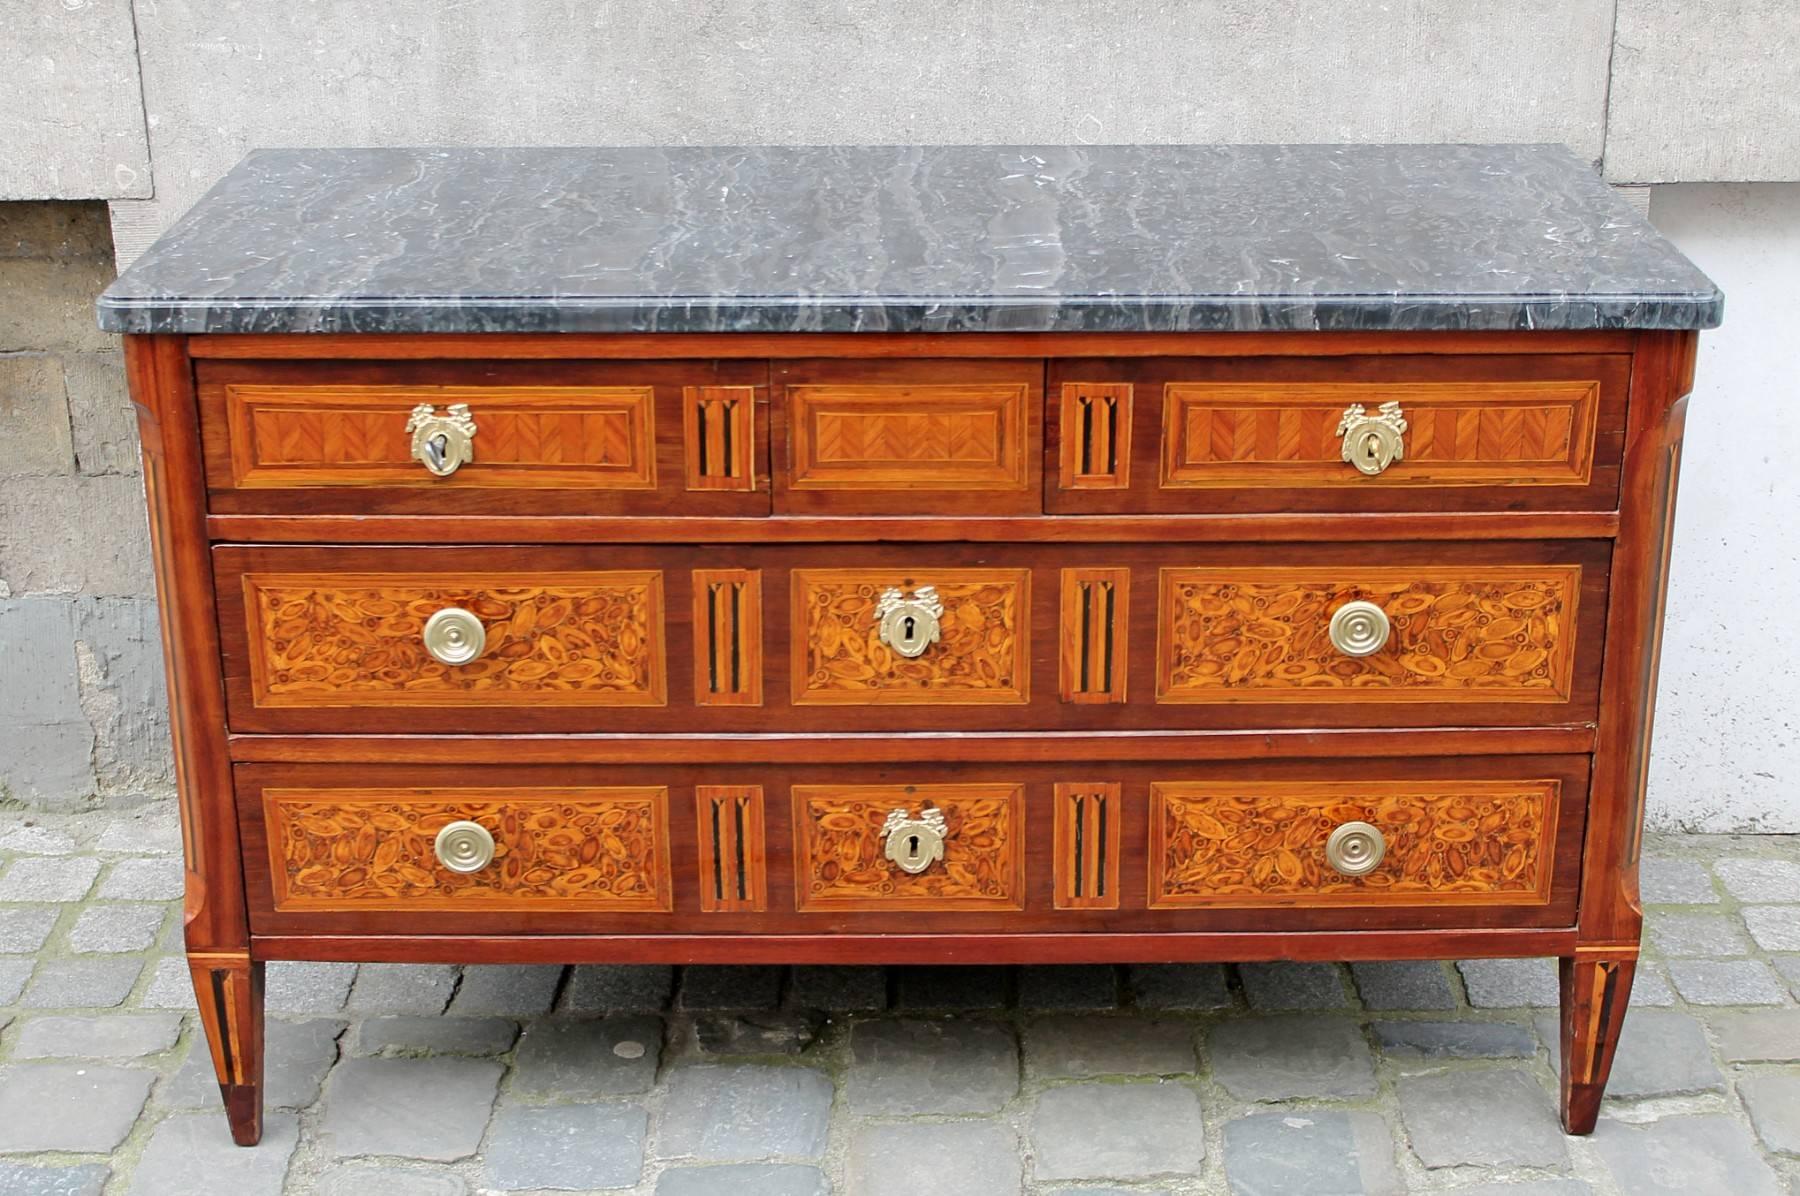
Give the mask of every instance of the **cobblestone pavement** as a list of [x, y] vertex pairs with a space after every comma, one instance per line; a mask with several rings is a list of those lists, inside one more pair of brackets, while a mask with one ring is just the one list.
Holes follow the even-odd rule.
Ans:
[[626, 1192], [644, 1196], [837, 1196], [1451, 1193], [1800, 1196], [1800, 838], [1666, 837], [1652, 841], [1643, 884], [1652, 909], [1646, 953], [1600, 1130], [1590, 1139], [1565, 1139], [1553, 1119], [1554, 967], [1549, 961], [1211, 967], [895, 969], [411, 967], [271, 964], [267, 1136], [253, 1151], [230, 1146], [179, 950], [177, 827], [161, 805], [123, 814], [0, 816], [0, 1196], [465, 1196], [478, 1192]]

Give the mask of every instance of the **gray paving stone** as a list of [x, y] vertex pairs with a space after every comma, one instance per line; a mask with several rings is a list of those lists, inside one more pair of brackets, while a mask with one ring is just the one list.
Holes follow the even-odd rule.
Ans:
[[1640, 962], [1635, 975], [1630, 997], [1631, 1005], [1643, 1007], [1667, 1007], [1675, 1005], [1676, 997], [1659, 962], [1645, 960]]
[[55, 1016], [34, 1018], [25, 1022], [12, 1049], [14, 1058], [132, 1058], [159, 1053], [174, 1046], [180, 1032], [182, 1016], [174, 1013], [114, 1013], [103, 1016]]
[[395, 1155], [446, 1162], [468, 1157], [477, 1151], [495, 1099], [502, 1064], [489, 1060], [439, 1058], [425, 1059], [350, 1058], [334, 1068], [327, 1087], [319, 1129], [320, 1147], [336, 1156]]
[[1022, 1189], [1023, 1175], [1016, 1137], [1010, 1128], [989, 1121], [931, 1124], [909, 1123], [862, 1126], [855, 1131], [850, 1144], [847, 1169], [849, 1196], [1000, 1196], [1018, 1196]]
[[1299, 1110], [1253, 1115], [1228, 1123], [1224, 1129], [1224, 1165], [1234, 1196], [1393, 1196], [1404, 1196], [1406, 1189], [1395, 1162], [1394, 1146], [1387, 1122], [1374, 1113]]
[[24, 954], [38, 951], [47, 939], [60, 911], [53, 907], [20, 907], [0, 911], [0, 954]]
[[1136, 1186], [1129, 1189], [1110, 1187], [1077, 1186], [1079, 1187], [1060, 1187], [1055, 1190], [1055, 1196], [1169, 1196], [1168, 1190], [1163, 1188], [1152, 1189]]
[[1417, 1059], [1482, 1058], [1527, 1058], [1535, 1056], [1538, 1046], [1537, 1038], [1525, 1026], [1504, 1022], [1479, 1022], [1470, 1020], [1442, 1022], [1408, 1021], [1376, 1022], [1371, 1027], [1382, 1052], [1390, 1058]]
[[1721, 1057], [1728, 1062], [1800, 1062], [1800, 1009], [1784, 1008], [1741, 1012], [1721, 1012], [1710, 1016], [1707, 1020]]
[[461, 1177], [449, 1172], [416, 1170], [409, 1168], [363, 1164], [352, 1164], [334, 1168], [322, 1175], [317, 1188], [318, 1196], [468, 1196], [469, 1187]]
[[91, 890], [100, 870], [100, 862], [92, 857], [46, 858], [25, 857], [13, 860], [0, 877], [0, 902], [72, 902], [82, 900]]
[[1621, 1190], [1631, 1196], [1782, 1196], [1776, 1175], [1760, 1155], [1748, 1128], [1723, 1115], [1671, 1116], [1639, 1127], [1601, 1119], [1590, 1141]]
[[1647, 856], [1640, 861], [1640, 891], [1642, 899], [1647, 905], [1678, 904], [1714, 904], [1720, 900], [1709, 871], [1703, 862], [1686, 858]]
[[815, 1009], [827, 1012], [877, 1012], [885, 1010], [888, 1004], [888, 976], [885, 968], [869, 966], [801, 966], [790, 969], [787, 1003], [791, 1008]]
[[99, 895], [105, 898], [141, 901], [171, 901], [183, 898], [185, 881], [183, 862], [176, 856], [153, 856], [125, 858], [116, 862], [99, 888]]
[[1548, 958], [1463, 960], [1457, 964], [1467, 990], [1469, 1003], [1476, 1008], [1511, 1008], [1556, 1006], [1560, 998], [1556, 961]]
[[978, 1011], [1004, 1008], [1008, 1004], [1012, 975], [1012, 968], [992, 966], [932, 966], [895, 968], [896, 1004], [904, 1010], [927, 1010]]
[[112, 1151], [129, 1133], [145, 1103], [154, 1073], [149, 1070], [83, 1063], [23, 1063], [0, 1069], [0, 1153], [62, 1152], [103, 1154]]
[[703, 1056], [798, 1056], [813, 1044], [824, 1024], [826, 1016], [815, 1010], [761, 1010], [738, 1013], [704, 1013], [693, 1016], [691, 1028], [694, 1047]]
[[96, 849], [102, 853], [115, 854], [175, 854], [181, 850], [179, 816], [172, 801], [116, 812], [96, 841]]
[[1769, 1072], [1745, 1077], [1738, 1081], [1738, 1091], [1759, 1138], [1767, 1149], [1784, 1155], [1800, 1156], [1800, 1075]]
[[1501, 1183], [1476, 1185], [1451, 1189], [1444, 1196], [1465, 1196], [1591, 1196], [1593, 1190], [1590, 1184], [1578, 1179], [1549, 1179], [1545, 1180], [1518, 1180]]
[[0, 959], [0, 1005], [11, 1005], [18, 1001], [19, 997], [35, 967], [35, 960], [30, 958], [22, 959]]
[[519, 1036], [519, 1025], [510, 1019], [490, 1018], [431, 1017], [414, 1015], [393, 1015], [366, 1019], [358, 1025], [354, 1048], [360, 1054], [439, 1054], [484, 1056], [500, 1054], [510, 1049]]
[[464, 968], [462, 979], [448, 1010], [452, 1015], [473, 1017], [484, 1016], [526, 1017], [548, 1012], [554, 1003], [564, 969], [559, 966], [470, 965]]
[[346, 1006], [352, 1012], [363, 1014], [415, 1015], [428, 1016], [443, 1014], [456, 988], [459, 972], [454, 965], [390, 964], [362, 964], [358, 970]]
[[830, 1183], [818, 1168], [799, 1164], [729, 1164], [717, 1166], [671, 1168], [660, 1174], [654, 1196], [832, 1196]]
[[1768, 965], [1758, 960], [1682, 960], [1668, 960], [1668, 971], [1674, 986], [1688, 1003], [1700, 1005], [1770, 1005], [1783, 1003], [1782, 985]]
[[678, 1008], [691, 1011], [750, 1010], [774, 1009], [778, 1006], [783, 973], [781, 967], [722, 966], [690, 966], [682, 969], [677, 997]]
[[1717, 913], [1659, 913], [1651, 917], [1646, 924], [1647, 937], [1652, 948], [1665, 956], [1682, 957], [1722, 957], [1748, 954], [1750, 945], [1736, 919]]
[[[1723, 1076], [1715, 1062], [1700, 1022], [1687, 1014], [1669, 1010], [1642, 1009], [1634, 1005], [1628, 1009], [1606, 1091], [1608, 1096], [1623, 1098], [1682, 1095], [1724, 1090]], [[1560, 1020], [1555, 1014], [1543, 1014], [1537, 1020], [1537, 1030], [1555, 1063], [1560, 1049]]]
[[82, 911], [70, 933], [70, 949], [79, 953], [119, 953], [144, 951], [153, 946], [167, 914], [167, 907], [160, 904], [134, 903], [91, 907]]
[[85, 1164], [73, 1166], [37, 1166], [0, 1161], [0, 1196], [100, 1196], [111, 1173], [111, 1168], [103, 1164]]
[[485, 1184], [505, 1191], [605, 1189], [635, 1186], [642, 1176], [648, 1115], [639, 1105], [607, 1104], [501, 1108], [495, 1119], [483, 1152]]
[[1109, 1075], [1185, 1075], [1196, 1071], [1195, 1028], [1186, 1022], [1154, 1021], [1123, 1017], [1065, 1015], [1038, 1019], [1024, 1031], [1025, 1058], [1039, 1077], [1058, 1079], [1081, 1079]]
[[1800, 905], [1746, 906], [1740, 911], [1752, 937], [1764, 951], [1800, 951]]
[[39, 825], [21, 822], [10, 825], [0, 831], [0, 852], [17, 854], [64, 855], [72, 853], [77, 847], [75, 839], [68, 833]]
[[1371, 1010], [1443, 1010], [1456, 1008], [1456, 996], [1443, 964], [1436, 961], [1361, 962], [1351, 965], [1351, 973], [1363, 1004]]
[[1340, 1019], [1290, 1016], [1231, 1020], [1212, 1027], [1206, 1041], [1212, 1076], [1236, 1098], [1249, 1101], [1275, 1101], [1299, 1098], [1371, 1096], [1377, 1090], [1372, 1055], [1357, 1025]]
[[1206, 1010], [1230, 1007], [1233, 1003], [1224, 966], [1213, 964], [1135, 965], [1128, 970], [1128, 985], [1139, 1008], [1165, 1010]]
[[161, 1009], [193, 1010], [197, 1008], [190, 971], [184, 958], [178, 956], [156, 960], [153, 967], [152, 978], [139, 1000], [139, 1004], [146, 1008]]
[[1568, 1156], [1561, 1130], [1547, 1094], [1527, 1073], [1506, 1067], [1401, 1077], [1398, 1082], [1399, 1101], [1407, 1135], [1414, 1152], [1427, 1169], [1462, 1165], [1550, 1167], [1567, 1166]]
[[1352, 1003], [1345, 987], [1341, 965], [1320, 963], [1274, 962], [1239, 965], [1238, 971], [1249, 1003], [1253, 1009], [1271, 1011], [1317, 1010], [1347, 1008]]
[[658, 1012], [668, 1008], [674, 984], [674, 968], [661, 965], [584, 965], [573, 968], [564, 993], [562, 1010], [569, 1013]]
[[31, 1008], [111, 1008], [121, 1004], [134, 986], [143, 966], [138, 958], [101, 958], [49, 959], [40, 965], [19, 1002], [23, 1006]]
[[1017, 978], [1017, 1003], [1020, 1008], [1031, 1010], [1105, 1010], [1117, 1007], [1120, 999], [1119, 971], [1111, 965], [1048, 965], [1020, 968]]
[[1796, 999], [1800, 999], [1800, 955], [1775, 957], [1770, 961], [1786, 982]]
[[287, 1169], [299, 1139], [298, 1119], [293, 1113], [266, 1113], [262, 1137], [257, 1147], [239, 1147], [232, 1141], [225, 1118], [214, 1113], [176, 1114], [158, 1124], [135, 1168], [127, 1196], [281, 1196]]
[[1004, 1024], [984, 1021], [886, 1020], [856, 1023], [851, 1032], [851, 1059], [847, 1076], [847, 1102], [852, 1111], [867, 1115], [968, 1114], [996, 1112], [1017, 1094], [1019, 1086], [1019, 1058], [1011, 1027]]
[[594, 1020], [545, 1019], [529, 1023], [515, 1053], [513, 1087], [516, 1092], [546, 1096], [583, 1098], [648, 1092], [653, 1087], [663, 1046], [664, 1028], [660, 1019], [647, 1015], [625, 1015]]
[[1039, 1095], [1031, 1119], [1034, 1177], [1039, 1180], [1083, 1179], [1136, 1180], [1199, 1175], [1205, 1151], [1203, 1118], [1199, 1098], [1192, 1089], [1172, 1081], [1133, 1084], [1085, 1083], [1052, 1088]]
[[1715, 861], [1712, 868], [1729, 893], [1740, 901], [1748, 903], [1800, 903], [1800, 862], [1780, 859], [1730, 858]]
[[333, 1013], [343, 1008], [355, 978], [358, 965], [347, 963], [278, 961], [266, 965], [265, 1006], [269, 1012], [309, 1014]]
[[665, 1081], [666, 1098], [657, 1143], [659, 1157], [722, 1162], [816, 1158], [824, 1152], [833, 1093], [832, 1081], [812, 1068], [750, 1064], [717, 1065], [709, 1064], [676, 1068]]
[[[270, 1018], [265, 1029], [265, 1104], [266, 1108], [309, 1108], [318, 1098], [325, 1075], [338, 1058], [338, 1040], [346, 1025], [342, 1021], [318, 1019], [296, 1022]], [[159, 1088], [158, 1101], [169, 1108], [218, 1110], [221, 1100], [209, 1048], [202, 1038], [196, 1037], [182, 1066]]]

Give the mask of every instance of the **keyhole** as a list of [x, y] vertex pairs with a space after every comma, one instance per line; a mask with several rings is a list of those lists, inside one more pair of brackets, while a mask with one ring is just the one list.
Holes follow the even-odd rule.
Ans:
[[1370, 463], [1377, 463], [1380, 458], [1380, 439], [1378, 434], [1372, 432], [1365, 435], [1363, 443], [1363, 455], [1365, 460]]
[[425, 446], [433, 469], [441, 469], [445, 463], [447, 454], [447, 435], [439, 434], [428, 439]]
[[908, 856], [909, 860], [918, 860], [920, 853], [920, 847], [918, 835], [911, 835], [908, 840]]
[[903, 618], [903, 639], [910, 644], [916, 637], [915, 620], [913, 616], [908, 615]]

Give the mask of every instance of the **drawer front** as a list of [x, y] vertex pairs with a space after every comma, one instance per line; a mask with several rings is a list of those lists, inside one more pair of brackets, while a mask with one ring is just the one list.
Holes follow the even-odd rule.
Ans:
[[1629, 359], [1620, 355], [1471, 358], [1163, 359], [1052, 362], [1050, 391], [1055, 423], [1047, 509], [1074, 513], [1156, 511], [1606, 510], [1616, 508]]
[[766, 365], [728, 362], [600, 363], [235, 363], [203, 362], [197, 372], [211, 507], [222, 512], [325, 513], [621, 513], [766, 514], [770, 508], [766, 474]]
[[896, 515], [927, 513], [1036, 513], [1042, 509], [1040, 478], [1043, 363], [1035, 361], [930, 360], [887, 363], [815, 361], [777, 362], [772, 371], [778, 413], [776, 509], [782, 512]]

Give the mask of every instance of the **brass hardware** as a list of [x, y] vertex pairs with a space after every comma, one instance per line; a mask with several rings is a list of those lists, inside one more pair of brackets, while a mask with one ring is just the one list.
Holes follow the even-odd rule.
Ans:
[[902, 657], [915, 658], [921, 655], [940, 638], [940, 621], [944, 608], [932, 586], [918, 588], [909, 599], [900, 589], [890, 587], [882, 593], [875, 613], [881, 641]]
[[495, 851], [495, 842], [490, 832], [476, 822], [463, 820], [449, 823], [440, 830], [434, 844], [434, 852], [441, 865], [450, 871], [462, 874], [474, 873], [484, 868], [492, 861]]
[[436, 477], [448, 477], [473, 459], [472, 441], [478, 430], [467, 404], [451, 404], [444, 415], [438, 415], [430, 403], [421, 403], [412, 409], [406, 430], [411, 434], [411, 455]]
[[1382, 403], [1374, 416], [1368, 415], [1362, 404], [1353, 402], [1344, 412], [1337, 429], [1337, 434], [1343, 437], [1341, 458], [1367, 476], [1380, 475], [1391, 463], [1404, 459], [1404, 433], [1409, 429], [1398, 401]]
[[1380, 650], [1388, 641], [1391, 629], [1389, 618], [1382, 608], [1371, 602], [1359, 600], [1345, 603], [1334, 612], [1330, 621], [1328, 632], [1332, 644], [1341, 652], [1351, 657], [1366, 657]]
[[485, 627], [476, 616], [462, 608], [448, 607], [435, 612], [426, 622], [421, 635], [427, 652], [440, 663], [453, 666], [465, 665], [478, 658], [486, 647]]
[[904, 872], [918, 875], [943, 858], [947, 826], [943, 813], [939, 809], [927, 808], [915, 820], [907, 809], [897, 807], [888, 814], [883, 827], [886, 857]]
[[1325, 851], [1327, 863], [1336, 871], [1345, 876], [1357, 877], [1369, 874], [1379, 866], [1385, 856], [1386, 844], [1382, 832], [1371, 824], [1360, 821], [1352, 821], [1340, 825], [1332, 832], [1327, 841]]

